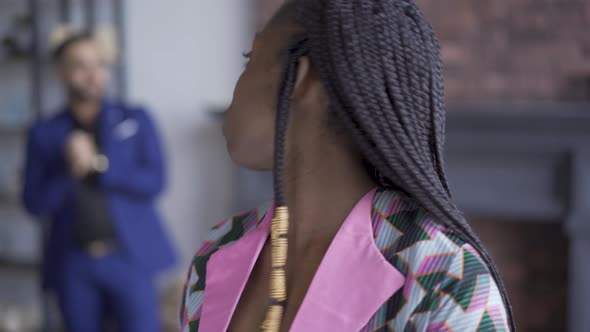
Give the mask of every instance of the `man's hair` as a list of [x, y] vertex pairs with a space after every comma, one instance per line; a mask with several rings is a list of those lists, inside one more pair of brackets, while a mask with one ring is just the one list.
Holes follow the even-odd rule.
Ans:
[[78, 32], [71, 35], [66, 38], [60, 43], [56, 46], [53, 52], [53, 60], [57, 63], [62, 62], [65, 54], [69, 48], [81, 42], [94, 41], [95, 39], [94, 35], [89, 31], [81, 31], [83, 32]]
[[275, 202], [276, 206], [286, 206], [283, 184], [285, 138], [298, 61], [301, 56], [308, 55], [328, 94], [330, 102], [330, 114], [351, 138], [362, 154], [371, 175], [379, 186], [393, 188], [407, 193], [435, 217], [435, 221], [446, 226], [473, 246], [481, 255], [498, 285], [507, 310], [511, 327], [514, 328], [510, 306], [502, 280], [487, 251], [454, 202], [446, 176], [444, 159], [445, 115], [443, 84], [442, 58], [437, 38], [430, 25], [412, 0], [293, 0], [280, 10], [274, 21], [296, 14], [296, 21], [303, 29], [301, 34], [297, 33], [285, 52], [283, 76], [280, 85], [276, 119], [275, 158], [273, 173]]

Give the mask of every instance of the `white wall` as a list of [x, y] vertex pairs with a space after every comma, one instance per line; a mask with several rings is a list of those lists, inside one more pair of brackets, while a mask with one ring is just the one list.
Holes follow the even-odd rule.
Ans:
[[248, 47], [250, 37], [249, 28], [249, 0], [217, 0], [213, 1], [193, 0], [127, 0], [126, 5], [127, 57], [129, 96], [131, 101], [149, 106], [158, 122], [168, 151], [170, 185], [161, 205], [168, 227], [182, 256], [180, 269], [184, 272], [190, 259], [200, 244], [208, 228], [230, 214], [233, 206], [234, 168], [226, 154], [224, 141], [220, 131], [220, 117], [205, 113], [209, 108], [227, 105], [231, 99], [234, 85], [242, 66], [241, 52]]

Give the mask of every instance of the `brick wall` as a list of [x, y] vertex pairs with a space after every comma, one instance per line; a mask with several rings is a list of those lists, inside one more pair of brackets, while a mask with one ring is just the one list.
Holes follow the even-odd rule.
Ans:
[[[416, 0], [432, 23], [440, 38], [445, 62], [446, 95], [449, 101], [480, 100], [590, 100], [590, 38], [588, 34], [590, 27], [590, 0], [581, 0]], [[254, 0], [259, 14], [256, 21], [260, 27], [284, 0]]]
[[431, 21], [441, 40], [446, 68], [447, 94], [448, 99], [490, 99], [494, 100], [547, 99], [589, 99], [590, 65], [590, 39], [587, 34], [590, 23], [590, 0], [502, 0], [484, 1], [462, 0], [416, 0]]

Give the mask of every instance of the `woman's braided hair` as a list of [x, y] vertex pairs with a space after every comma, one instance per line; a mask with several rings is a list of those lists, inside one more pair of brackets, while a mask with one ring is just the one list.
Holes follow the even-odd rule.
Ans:
[[394, 187], [407, 193], [416, 200], [440, 222], [462, 237], [478, 251], [489, 268], [502, 294], [512, 330], [514, 325], [510, 306], [503, 283], [495, 266], [483, 245], [453, 201], [445, 173], [443, 150], [445, 131], [445, 111], [441, 52], [435, 32], [412, 0], [293, 0], [284, 5], [275, 18], [288, 16], [303, 28], [303, 33], [295, 35], [287, 50], [284, 72], [280, 86], [276, 124], [274, 179], [275, 202], [277, 206], [286, 206], [282, 183], [284, 164], [284, 145], [292, 92], [296, 76], [298, 58], [308, 55], [329, 96], [331, 114], [350, 136], [365, 159], [376, 182], [382, 187]]

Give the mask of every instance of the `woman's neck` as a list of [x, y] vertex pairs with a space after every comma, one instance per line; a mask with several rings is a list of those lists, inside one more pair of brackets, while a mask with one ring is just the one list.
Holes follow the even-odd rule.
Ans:
[[290, 214], [290, 226], [289, 235], [290, 251], [296, 253], [311, 250], [317, 246], [323, 247], [329, 244], [352, 209], [365, 194], [372, 189], [375, 185], [359, 158], [344, 147], [331, 144], [317, 144], [312, 147], [306, 147], [306, 155], [299, 155], [287, 160], [288, 167], [285, 171], [284, 187]]

